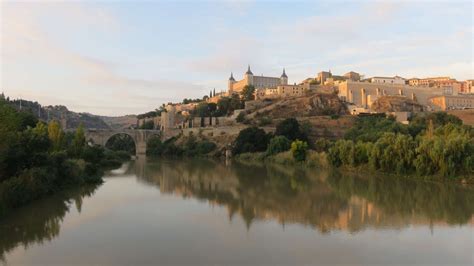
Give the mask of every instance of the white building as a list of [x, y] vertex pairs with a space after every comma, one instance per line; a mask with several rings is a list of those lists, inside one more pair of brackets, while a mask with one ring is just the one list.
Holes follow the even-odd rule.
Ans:
[[372, 77], [371, 80], [372, 83], [383, 84], [404, 85], [406, 84], [406, 83], [404, 78], [397, 76], [394, 77]]

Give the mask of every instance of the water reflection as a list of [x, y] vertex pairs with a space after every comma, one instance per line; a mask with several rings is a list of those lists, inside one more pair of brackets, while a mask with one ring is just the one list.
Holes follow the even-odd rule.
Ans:
[[[92, 264], [135, 265], [139, 261], [152, 265], [160, 261], [164, 264], [211, 265], [232, 262], [238, 265], [247, 264], [314, 264], [317, 260], [342, 264], [379, 264], [386, 261], [393, 263], [404, 259], [408, 262], [472, 262], [469, 234], [473, 225], [474, 193], [472, 189], [453, 184], [442, 184], [402, 178], [356, 176], [312, 169], [257, 164], [249, 165], [234, 163], [229, 164], [208, 160], [155, 160], [140, 158], [106, 174], [106, 181], [94, 196], [84, 202], [84, 209], [81, 214], [74, 213], [74, 207], [81, 213], [83, 199], [94, 194], [96, 187], [86, 187], [60, 193], [17, 210], [0, 222], [0, 256], [13, 264], [36, 265]], [[434, 231], [429, 239], [428, 226]], [[219, 207], [211, 210], [206, 204]], [[400, 231], [379, 229], [405, 229]], [[257, 221], [271, 221], [265, 224]]]
[[7, 216], [0, 220], [0, 262], [5, 262], [4, 257], [7, 253], [19, 246], [27, 247], [33, 244], [40, 244], [46, 241], [50, 241], [59, 235], [62, 222], [64, 217], [69, 211], [73, 203], [78, 212], [81, 212], [83, 198], [92, 196], [98, 186], [96, 185], [88, 185], [80, 188], [59, 192], [53, 196], [42, 199], [30, 205], [18, 209]]
[[227, 208], [230, 221], [236, 215], [240, 215], [246, 222], [248, 228], [257, 220], [277, 220], [280, 224], [295, 223], [312, 226], [323, 233], [333, 230], [346, 230], [350, 232], [357, 232], [368, 227], [379, 228], [401, 228], [412, 225], [474, 224], [474, 192], [472, 188], [463, 187], [452, 183], [439, 183], [405, 178], [385, 177], [364, 177], [333, 172], [274, 165], [246, 165], [235, 163], [229, 166], [218, 162], [208, 160], [170, 161], [147, 161], [143, 159], [137, 161], [134, 168], [139, 181], [158, 186], [162, 193], [178, 194], [185, 198], [191, 197], [207, 201], [211, 204], [223, 205]]

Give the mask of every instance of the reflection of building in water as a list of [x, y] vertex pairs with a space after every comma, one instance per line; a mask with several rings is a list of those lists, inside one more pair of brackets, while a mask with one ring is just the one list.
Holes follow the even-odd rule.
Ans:
[[[281, 225], [295, 223], [312, 226], [323, 232], [334, 230], [343, 230], [353, 232], [369, 227], [382, 227], [401, 228], [412, 224], [429, 225], [444, 225], [446, 221], [463, 224], [471, 221], [474, 205], [469, 202], [469, 196], [455, 198], [463, 202], [456, 202], [456, 206], [451, 206], [449, 200], [437, 199], [426, 203], [425, 197], [433, 197], [433, 191], [439, 188], [423, 182], [418, 187], [409, 182], [396, 180], [396, 181], [359, 180], [347, 177], [327, 177], [325, 173], [314, 175], [288, 168], [243, 166], [238, 164], [227, 167], [223, 164], [204, 160], [179, 163], [175, 161], [147, 163], [142, 181], [158, 185], [161, 192], [207, 200], [210, 204], [226, 206], [231, 220], [237, 213], [249, 227], [254, 220], [277, 220]], [[394, 189], [407, 186], [403, 193]], [[431, 202], [436, 202], [440, 206], [433, 207]], [[368, 200], [365, 195], [370, 195], [374, 200]], [[460, 192], [453, 189], [453, 193]]]

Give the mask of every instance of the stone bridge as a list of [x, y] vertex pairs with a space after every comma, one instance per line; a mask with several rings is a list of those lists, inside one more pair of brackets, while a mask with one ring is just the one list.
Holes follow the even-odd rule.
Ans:
[[91, 142], [98, 145], [105, 146], [111, 137], [118, 134], [125, 134], [131, 137], [135, 144], [136, 151], [136, 155], [142, 155], [146, 154], [147, 142], [151, 137], [158, 136], [163, 140], [164, 137], [160, 130], [144, 130], [136, 129], [138, 130], [130, 129], [117, 130], [97, 129], [88, 129], [85, 133], [86, 140], [88, 143]]

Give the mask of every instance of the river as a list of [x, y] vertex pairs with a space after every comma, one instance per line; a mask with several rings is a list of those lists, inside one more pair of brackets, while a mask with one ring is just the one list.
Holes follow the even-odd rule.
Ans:
[[312, 169], [271, 165], [228, 163], [199, 159], [165, 160], [140, 158], [107, 173], [102, 185], [63, 191], [16, 210], [0, 220], [0, 264], [13, 265], [297, 265], [418, 265], [423, 264], [454, 265], [472, 265], [474, 250], [474, 189], [460, 185], [421, 181], [398, 177], [372, 177]]

